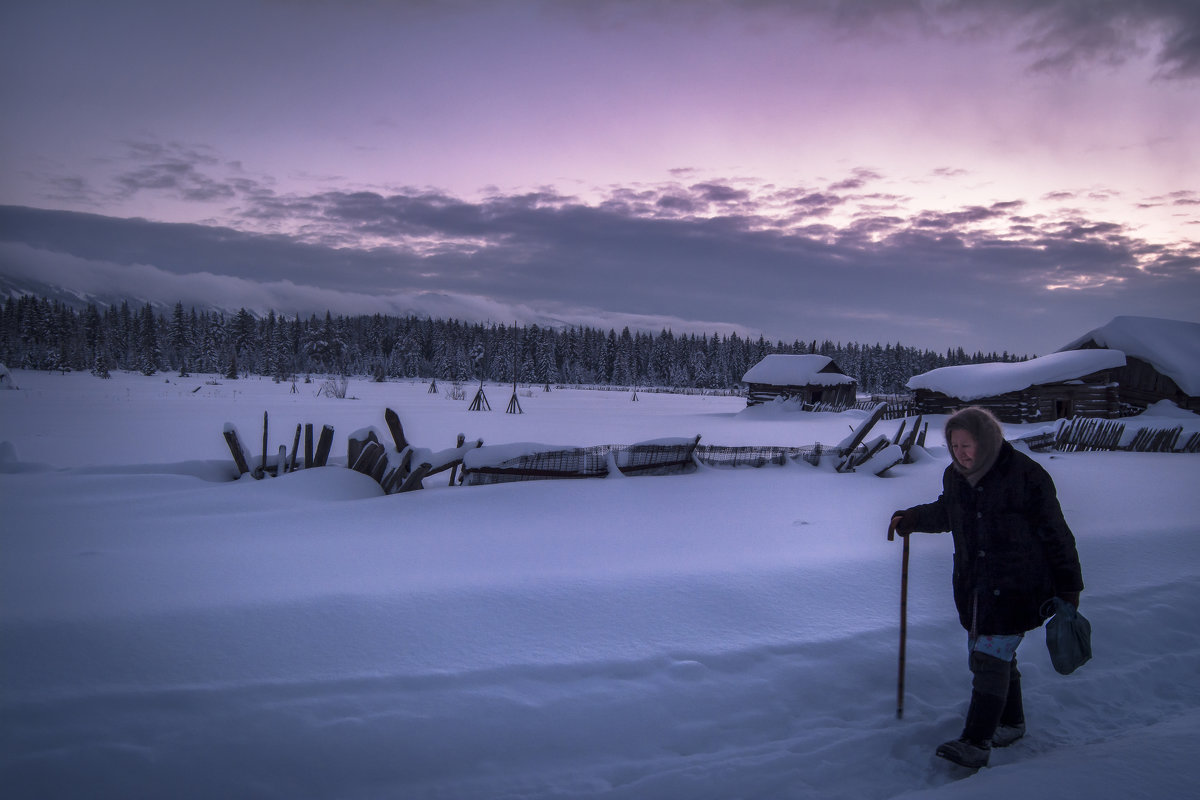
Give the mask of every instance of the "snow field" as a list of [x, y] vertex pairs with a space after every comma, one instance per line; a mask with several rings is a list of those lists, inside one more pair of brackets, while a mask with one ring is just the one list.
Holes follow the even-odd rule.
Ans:
[[[1153, 454], [1037, 455], [1054, 476], [1079, 545], [1087, 585], [1081, 609], [1093, 622], [1096, 658], [1072, 677], [1054, 674], [1037, 630], [1019, 650], [1031, 734], [964, 781], [930, 756], [936, 743], [958, 734], [969, 690], [964, 641], [949, 595], [950, 538], [919, 535], [912, 540], [905, 717], [895, 720], [900, 545], [884, 538], [889, 512], [936, 496], [946, 456], [932, 425], [929, 458], [880, 478], [800, 465], [658, 477], [447, 488], [439, 475], [424, 492], [385, 498], [371, 480], [336, 466], [267, 480], [232, 482], [220, 426], [232, 418], [257, 450], [264, 406], [289, 440], [296, 421], [336, 424], [341, 454], [346, 432], [381, 421], [383, 403], [398, 409], [410, 439], [435, 448], [459, 431], [496, 442], [620, 443], [700, 432], [710, 442], [792, 444], [839, 440], [861, 415], [742, 414], [728, 399], [559, 392], [522, 399], [526, 415], [476, 414], [414, 386], [350, 384], [359, 402], [285, 396], [290, 386], [247, 381], [241, 394], [208, 397], [136, 375], [99, 380], [16, 372], [21, 392], [5, 392], [0, 440], [12, 442], [13, 456], [0, 467], [4, 531], [0, 536], [0, 781], [18, 797], [68, 796], [518, 798], [829, 798], [1071, 796], [1189, 796], [1200, 779], [1191, 749], [1200, 731], [1200, 629], [1192, 613], [1200, 600], [1196, 457]], [[112, 397], [89, 403], [96, 385]]]

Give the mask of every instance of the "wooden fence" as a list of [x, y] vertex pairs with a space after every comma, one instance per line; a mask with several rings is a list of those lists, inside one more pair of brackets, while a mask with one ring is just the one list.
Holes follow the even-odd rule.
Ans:
[[852, 407], [857, 410], [872, 411], [880, 402], [884, 403], [885, 407], [882, 419], [891, 420], [918, 416], [919, 412], [912, 398], [908, 396], [890, 395], [886, 396], [874, 396], [870, 399], [857, 401]]
[[835, 446], [829, 447], [818, 444], [791, 447], [699, 445], [700, 437], [627, 445], [604, 445], [522, 453], [491, 462], [484, 450], [463, 461], [463, 484], [476, 485], [516, 481], [607, 477], [616, 473], [628, 476], [678, 474], [694, 471], [700, 465], [718, 468], [780, 466], [800, 460], [818, 466], [826, 452], [836, 459], [835, 468], [837, 472], [851, 472], [861, 469], [880, 475], [907, 458], [913, 446], [923, 446], [925, 429], [918, 417], [906, 435], [903, 423], [892, 441], [883, 435], [867, 440], [867, 434], [884, 416], [886, 404], [877, 402], [870, 417], [859, 424], [850, 437]]
[[[1077, 418], [1062, 421], [1053, 437], [1053, 449], [1066, 452], [1097, 451], [1200, 453], [1200, 433], [1193, 433], [1180, 444], [1183, 431], [1182, 425], [1171, 428], [1139, 428], [1129, 441], [1123, 445], [1126, 425], [1122, 422], [1091, 418]], [[1030, 446], [1038, 449], [1031, 441]]]
[[[477, 485], [526, 480], [592, 478], [619, 474], [629, 476], [683, 474], [702, 466], [724, 468], [779, 466], [800, 461], [819, 466], [826, 453], [834, 458], [836, 472], [868, 471], [879, 476], [898, 463], [908, 462], [911, 448], [923, 446], [928, 425], [918, 416], [906, 434], [907, 418], [891, 440], [886, 435], [867, 439], [872, 427], [897, 407], [885, 401], [875, 403], [868, 418], [859, 423], [851, 435], [835, 446], [743, 446], [701, 445], [699, 435], [693, 439], [661, 440], [629, 445], [618, 444], [548, 450], [490, 457], [482, 452], [483, 440], [468, 442], [460, 435], [455, 447], [435, 453], [409, 444], [397, 413], [385, 408], [385, 421], [393, 443], [388, 447], [373, 428], [354, 434], [348, 439], [346, 466], [376, 479], [387, 493], [401, 493], [422, 488], [422, 481], [445, 470], [450, 472], [449, 484]], [[1125, 422], [1092, 418], [1079, 418], [1061, 422], [1056, 431], [1047, 431], [1019, 440], [1034, 450], [1053, 448], [1062, 452], [1109, 451], [1200, 453], [1200, 433], [1193, 433], [1183, 441], [1183, 428], [1141, 428], [1125, 443]], [[286, 443], [271, 451], [267, 417], [264, 413], [262, 448], [253, 460], [234, 427], [228, 424], [223, 431], [239, 475], [250, 474], [256, 479], [281, 476], [294, 470], [327, 465], [333, 440], [333, 427], [323, 426], [318, 439], [311, 424], [295, 426], [289, 455]]]

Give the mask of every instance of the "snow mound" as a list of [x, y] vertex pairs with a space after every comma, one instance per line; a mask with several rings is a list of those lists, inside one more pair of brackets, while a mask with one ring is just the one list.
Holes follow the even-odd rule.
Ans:
[[337, 465], [300, 470], [281, 477], [257, 480], [244, 476], [236, 483], [239, 489], [256, 497], [268, 495], [274, 500], [285, 499], [300, 504], [322, 503], [339, 500], [358, 500], [382, 496], [383, 491], [379, 483], [369, 476]]
[[1141, 414], [1136, 418], [1152, 417], [1156, 417], [1176, 419], [1195, 420], [1197, 415], [1189, 410], [1181, 408], [1177, 405], [1169, 400], [1163, 399], [1151, 405]]

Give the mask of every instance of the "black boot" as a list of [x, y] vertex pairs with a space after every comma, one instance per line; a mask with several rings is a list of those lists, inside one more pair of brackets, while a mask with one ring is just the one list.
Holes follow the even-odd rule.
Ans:
[[987, 765], [990, 757], [990, 746], [984, 746], [970, 742], [963, 738], [946, 742], [937, 747], [936, 755], [964, 767], [971, 769], [978, 769]]
[[973, 691], [963, 731], [959, 739], [944, 743], [937, 748], [936, 755], [968, 768], [976, 769], [986, 766], [989, 761], [992, 737], [997, 727], [1000, 715], [1003, 710], [1005, 698]]
[[992, 738], [992, 746], [997, 747], [1007, 747], [1022, 738], [1025, 732], [1025, 723], [1022, 700], [1020, 674], [1016, 667], [1015, 657], [1011, 665], [1009, 685], [1004, 709], [1000, 717], [999, 723]]
[[992, 740], [1006, 706], [1007, 692], [1010, 687], [1011, 663], [979, 652], [972, 652], [969, 662], [973, 677], [973, 691], [963, 731], [959, 739], [944, 743], [937, 748], [935, 754], [968, 768], [978, 768], [988, 765]]
[[1005, 698], [973, 691], [971, 701], [961, 737], [971, 742], [990, 747], [993, 735], [998, 725], [1005, 702]]

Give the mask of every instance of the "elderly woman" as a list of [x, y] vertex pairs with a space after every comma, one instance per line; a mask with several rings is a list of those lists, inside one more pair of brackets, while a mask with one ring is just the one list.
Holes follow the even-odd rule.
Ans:
[[952, 532], [954, 543], [953, 592], [961, 623], [968, 632], [969, 666], [973, 676], [971, 700], [961, 737], [938, 746], [936, 755], [972, 769], [987, 765], [992, 746], [1007, 746], [1024, 735], [1025, 724], [1015, 652], [1025, 632], [1040, 626], [1044, 620], [1043, 606], [1055, 595], [1077, 607], [1083, 584], [1075, 540], [1063, 516], [1051, 477], [1039, 464], [1004, 440], [1000, 423], [985, 409], [973, 407], [960, 410], [948, 419], [944, 432], [953, 459], [943, 475], [943, 492], [936, 501], [895, 512], [891, 521], [898, 534]]

